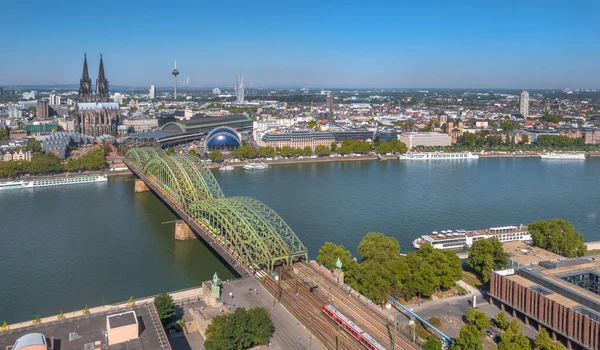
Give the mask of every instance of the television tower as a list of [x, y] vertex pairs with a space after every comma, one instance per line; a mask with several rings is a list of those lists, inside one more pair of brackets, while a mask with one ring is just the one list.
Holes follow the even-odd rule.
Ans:
[[174, 61], [174, 68], [172, 72], [172, 74], [174, 77], [174, 98], [176, 101], [177, 97], [177, 77], [179, 74], [179, 72], [176, 67], [176, 58]]

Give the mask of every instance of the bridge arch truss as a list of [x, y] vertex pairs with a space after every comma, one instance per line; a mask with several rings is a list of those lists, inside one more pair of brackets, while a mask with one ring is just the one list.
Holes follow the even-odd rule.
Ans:
[[302, 258], [307, 259], [307, 250], [287, 224], [270, 208], [258, 200], [248, 197], [230, 197], [216, 200], [193, 203], [189, 208], [191, 215], [206, 225], [214, 232], [223, 236], [224, 242], [237, 253], [242, 262], [249, 266], [257, 265], [270, 271], [278, 264], [290, 264], [294, 261]]

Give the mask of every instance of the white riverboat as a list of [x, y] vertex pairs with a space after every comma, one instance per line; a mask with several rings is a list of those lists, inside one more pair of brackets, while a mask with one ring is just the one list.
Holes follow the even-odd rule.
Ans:
[[48, 178], [33, 180], [25, 180], [6, 182], [0, 183], [0, 190], [15, 189], [19, 189], [43, 187], [56, 186], [103, 182], [109, 181], [106, 175], [90, 175], [88, 176], [72, 176], [56, 178]]
[[234, 170], [234, 167], [230, 165], [223, 165], [218, 169], [221, 171], [229, 171]]
[[245, 165], [244, 163], [243, 169], [248, 170], [263, 170], [268, 168], [268, 165], [264, 163], [246, 163]]
[[399, 160], [472, 160], [479, 159], [479, 155], [474, 153], [466, 152], [453, 153], [433, 152], [412, 152], [399, 156]]
[[459, 250], [471, 247], [475, 241], [493, 237], [497, 237], [501, 243], [516, 241], [531, 241], [532, 239], [527, 226], [523, 225], [513, 226], [492, 227], [487, 229], [467, 231], [465, 230], [443, 230], [439, 232], [435, 231], [430, 234], [424, 235], [418, 238], [413, 241], [413, 245], [417, 250], [423, 243], [430, 243], [434, 248], [441, 249], [446, 249]]
[[560, 152], [562, 153], [554, 152], [546, 152], [548, 153], [540, 154], [541, 159], [563, 160], [586, 160], [585, 153], [568, 153]]

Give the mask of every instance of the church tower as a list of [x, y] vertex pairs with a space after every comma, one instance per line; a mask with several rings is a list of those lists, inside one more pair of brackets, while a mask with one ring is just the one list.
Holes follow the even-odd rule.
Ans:
[[84, 64], [82, 77], [80, 81], [79, 98], [79, 102], [92, 102], [92, 83], [88, 71], [87, 58], [84, 53]]
[[105, 76], [103, 63], [102, 54], [101, 55], [100, 64], [97, 82], [96, 83], [96, 98], [97, 102], [108, 102], [109, 93], [108, 82]]

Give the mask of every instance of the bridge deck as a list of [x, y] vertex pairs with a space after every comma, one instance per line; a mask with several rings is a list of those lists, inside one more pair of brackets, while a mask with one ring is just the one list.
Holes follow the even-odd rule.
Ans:
[[134, 174], [144, 181], [144, 183], [172, 209], [181, 219], [185, 221], [196, 235], [204, 240], [210, 247], [214, 251], [226, 262], [228, 263], [231, 268], [235, 270], [238, 275], [242, 277], [251, 275], [251, 271], [236, 257], [236, 253], [231, 249], [227, 249], [226, 242], [222, 242], [221, 237], [215, 234], [192, 216], [188, 215], [184, 209], [178, 204], [176, 200], [172, 197], [127, 159], [123, 159], [124, 162]]

